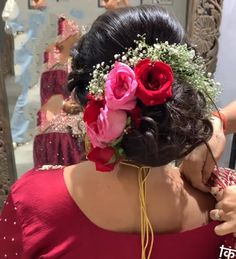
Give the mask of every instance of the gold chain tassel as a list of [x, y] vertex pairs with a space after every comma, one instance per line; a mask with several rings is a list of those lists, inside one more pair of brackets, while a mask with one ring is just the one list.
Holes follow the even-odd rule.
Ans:
[[153, 247], [154, 241], [154, 232], [152, 226], [148, 217], [146, 202], [146, 181], [150, 168], [151, 167], [141, 167], [137, 165], [128, 162], [122, 161], [121, 164], [132, 166], [138, 169], [138, 174], [139, 194], [140, 207], [141, 227], [141, 249], [142, 247], [141, 255], [141, 259], [150, 259]]
[[138, 175], [139, 189], [140, 210], [141, 222], [141, 242], [142, 250], [141, 259], [150, 259], [153, 247], [154, 241], [154, 234], [153, 229], [147, 214], [146, 197], [146, 181], [150, 168], [146, 167], [139, 167]]

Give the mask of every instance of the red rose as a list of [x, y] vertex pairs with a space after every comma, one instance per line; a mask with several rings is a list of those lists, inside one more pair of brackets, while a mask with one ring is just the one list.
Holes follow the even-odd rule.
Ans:
[[98, 117], [100, 113], [100, 109], [104, 107], [104, 105], [105, 101], [103, 100], [99, 101], [91, 98], [90, 100], [89, 100], [84, 112], [84, 121], [89, 125], [93, 124], [94, 122], [96, 126], [97, 117]]
[[158, 61], [153, 62], [149, 59], [145, 59], [140, 61], [135, 68], [136, 79], [138, 83], [138, 86], [136, 91], [136, 95], [144, 104], [149, 106], [161, 104], [165, 103], [172, 95], [172, 85], [174, 80], [172, 68], [168, 64]]
[[116, 163], [116, 150], [111, 147], [101, 148], [97, 147], [93, 149], [92, 149], [88, 155], [89, 156], [87, 156], [89, 160], [95, 162], [97, 171], [108, 172], [113, 170]]

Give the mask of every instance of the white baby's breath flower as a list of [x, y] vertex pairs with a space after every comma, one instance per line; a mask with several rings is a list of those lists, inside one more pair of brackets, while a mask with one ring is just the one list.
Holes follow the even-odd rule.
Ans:
[[[115, 60], [121, 60], [132, 68], [136, 66], [138, 62], [144, 58], [149, 58], [153, 61], [161, 61], [170, 65], [174, 73], [175, 77], [188, 83], [204, 94], [209, 104], [210, 109], [210, 99], [214, 100], [219, 90], [220, 84], [215, 82], [212, 78], [212, 74], [206, 74], [206, 68], [203, 58], [196, 56], [195, 51], [187, 46], [186, 44], [169, 44], [168, 41], [161, 43], [157, 42], [150, 47], [146, 42], [145, 36], [138, 35], [139, 40], [135, 41], [136, 46], [134, 49], [130, 48], [121, 54], [115, 54], [114, 56]], [[89, 92], [93, 94], [97, 98], [102, 98], [104, 94], [104, 88], [108, 73], [114, 66], [114, 61], [110, 61], [111, 65], [104, 68], [105, 64], [103, 61], [100, 65], [94, 66], [94, 70], [92, 74], [93, 79], [90, 82], [88, 88]]]
[[122, 61], [126, 61], [127, 59], [127, 57], [126, 56], [122, 56]]
[[135, 61], [131, 58], [132, 59], [129, 59], [130, 64], [133, 64], [134, 62]]

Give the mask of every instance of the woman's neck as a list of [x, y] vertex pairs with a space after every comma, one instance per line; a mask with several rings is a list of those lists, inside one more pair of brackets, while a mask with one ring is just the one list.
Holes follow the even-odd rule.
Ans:
[[[176, 180], [178, 179], [182, 181], [179, 169], [176, 167], [171, 163], [168, 164], [163, 166], [157, 167], [148, 167], [150, 168], [148, 172], [148, 179], [156, 179], [156, 181], [167, 182], [171, 179], [175, 179]], [[113, 175], [121, 179], [133, 176], [131, 177], [137, 177], [138, 170], [140, 167], [134, 164], [126, 162], [125, 163], [121, 162], [113, 172]]]

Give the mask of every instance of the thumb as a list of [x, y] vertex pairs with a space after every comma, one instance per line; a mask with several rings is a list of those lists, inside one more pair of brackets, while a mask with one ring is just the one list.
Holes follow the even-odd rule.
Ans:
[[234, 228], [232, 227], [232, 223], [230, 222], [223, 222], [225, 223], [221, 223], [221, 224], [216, 226], [215, 229], [214, 228], [216, 234], [220, 236], [223, 236], [234, 232]]
[[222, 189], [217, 186], [214, 186], [210, 188], [210, 193], [216, 198], [217, 202], [221, 201], [223, 198], [223, 193], [224, 193], [223, 189]]

